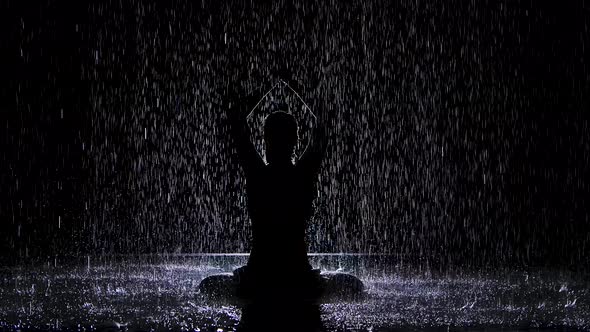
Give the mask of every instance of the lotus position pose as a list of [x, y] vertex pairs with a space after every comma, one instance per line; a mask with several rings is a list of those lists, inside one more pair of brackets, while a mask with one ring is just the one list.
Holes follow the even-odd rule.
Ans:
[[[291, 114], [278, 109], [266, 117], [264, 124], [264, 136], [266, 163], [261, 159], [251, 142], [245, 117], [255, 106], [262, 96], [254, 94], [231, 106], [233, 138], [237, 147], [240, 163], [246, 176], [247, 198], [248, 210], [252, 225], [252, 241], [248, 265], [233, 272], [237, 280], [237, 292], [240, 297], [255, 297], [259, 295], [267, 295], [273, 292], [296, 292], [297, 295], [311, 298], [319, 296], [321, 286], [319, 271], [314, 271], [308, 263], [305, 236], [307, 222], [312, 214], [312, 203], [317, 193], [316, 186], [317, 175], [327, 144], [323, 117], [319, 117], [310, 144], [300, 158], [294, 161], [294, 151], [298, 138], [298, 123]], [[281, 84], [288, 84], [281, 80]]]
[[[251, 141], [246, 120], [247, 116], [262, 98], [265, 91], [258, 91], [246, 97], [234, 98], [239, 95], [231, 86], [226, 100], [231, 124], [232, 137], [238, 152], [239, 162], [245, 173], [248, 210], [252, 225], [251, 253], [247, 265], [234, 271], [232, 276], [226, 274], [209, 276], [200, 283], [199, 288], [202, 293], [214, 298], [229, 299], [238, 298], [260, 303], [275, 303], [271, 301], [255, 301], [272, 298], [293, 301], [315, 302], [320, 299], [357, 299], [362, 295], [364, 286], [357, 277], [344, 273], [320, 274], [320, 270], [313, 270], [308, 262], [305, 235], [307, 223], [313, 213], [312, 204], [317, 192], [316, 185], [317, 175], [328, 144], [326, 130], [325, 109], [316, 110], [317, 119], [310, 143], [300, 158], [294, 160], [294, 150], [299, 138], [297, 120], [284, 110], [277, 110], [266, 117], [264, 124], [264, 137], [266, 162], [260, 157]], [[297, 86], [290, 79], [291, 85], [282, 80], [280, 85]], [[323, 79], [316, 86], [322, 87]]]

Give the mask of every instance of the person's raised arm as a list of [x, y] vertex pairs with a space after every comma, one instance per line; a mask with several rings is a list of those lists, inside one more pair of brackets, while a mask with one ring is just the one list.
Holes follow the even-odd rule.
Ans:
[[[328, 144], [328, 131], [327, 106], [324, 77], [325, 72], [322, 66], [322, 74], [312, 91], [315, 99], [311, 106], [315, 108], [311, 111], [316, 115], [316, 122], [311, 137], [310, 141], [307, 146], [301, 157], [297, 163], [298, 167], [308, 170], [312, 173], [317, 173], [325, 155]], [[289, 73], [283, 72], [281, 76], [285, 83], [289, 85], [293, 91], [299, 87], [298, 83], [290, 77]]]
[[226, 108], [228, 112], [228, 116], [230, 123], [232, 139], [237, 150], [240, 163], [245, 172], [248, 173], [254, 169], [264, 166], [264, 163], [251, 141], [249, 128], [247, 122], [247, 116], [262, 98], [266, 92], [260, 88], [256, 89], [246, 96], [242, 96], [234, 86], [230, 86], [228, 89], [226, 104]]
[[[319, 109], [318, 110], [316, 105], [316, 109], [313, 110], [316, 117], [316, 124], [313, 130], [310, 141], [304, 152], [298, 162], [299, 166], [309, 170], [313, 173], [316, 173], [319, 169], [326, 152], [328, 144], [328, 129], [326, 116], [327, 112], [325, 108]], [[317, 105], [324, 106], [322, 102], [316, 103]]]

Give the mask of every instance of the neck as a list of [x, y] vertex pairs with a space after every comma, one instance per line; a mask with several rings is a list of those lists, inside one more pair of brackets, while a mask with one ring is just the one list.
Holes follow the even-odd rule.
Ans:
[[273, 160], [272, 162], [269, 162], [269, 165], [274, 166], [292, 166], [293, 164], [291, 160], [289, 159], [281, 159], [277, 160]]

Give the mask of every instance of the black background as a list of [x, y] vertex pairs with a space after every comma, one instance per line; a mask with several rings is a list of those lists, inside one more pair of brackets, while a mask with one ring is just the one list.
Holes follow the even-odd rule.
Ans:
[[589, 127], [590, 71], [588, 67], [590, 8], [586, 2], [492, 1], [417, 1], [356, 3], [322, 2], [322, 6], [277, 1], [273, 6], [184, 1], [150, 3], [109, 1], [1, 1], [1, 15], [0, 220], [2, 227], [0, 251], [7, 258], [46, 257], [54, 254], [197, 252], [239, 252], [248, 250], [249, 226], [244, 204], [242, 176], [228, 140], [224, 111], [217, 106], [227, 84], [246, 76], [245, 89], [267, 82], [274, 67], [288, 66], [304, 88], [305, 99], [313, 97], [308, 85], [317, 75], [322, 54], [345, 60], [329, 74], [333, 142], [321, 175], [317, 215], [309, 230], [310, 252], [373, 252], [436, 257], [456, 262], [490, 264], [494, 262], [584, 265], [590, 249]]

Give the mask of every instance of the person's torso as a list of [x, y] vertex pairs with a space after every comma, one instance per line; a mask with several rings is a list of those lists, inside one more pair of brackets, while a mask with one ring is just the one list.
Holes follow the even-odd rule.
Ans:
[[279, 255], [285, 258], [306, 258], [305, 233], [307, 219], [311, 216], [313, 201], [316, 195], [315, 182], [315, 177], [299, 169], [295, 166], [280, 168], [267, 166], [250, 174], [247, 179], [247, 190], [249, 214], [252, 222], [253, 248], [252, 254], [260, 256], [268, 256]]

